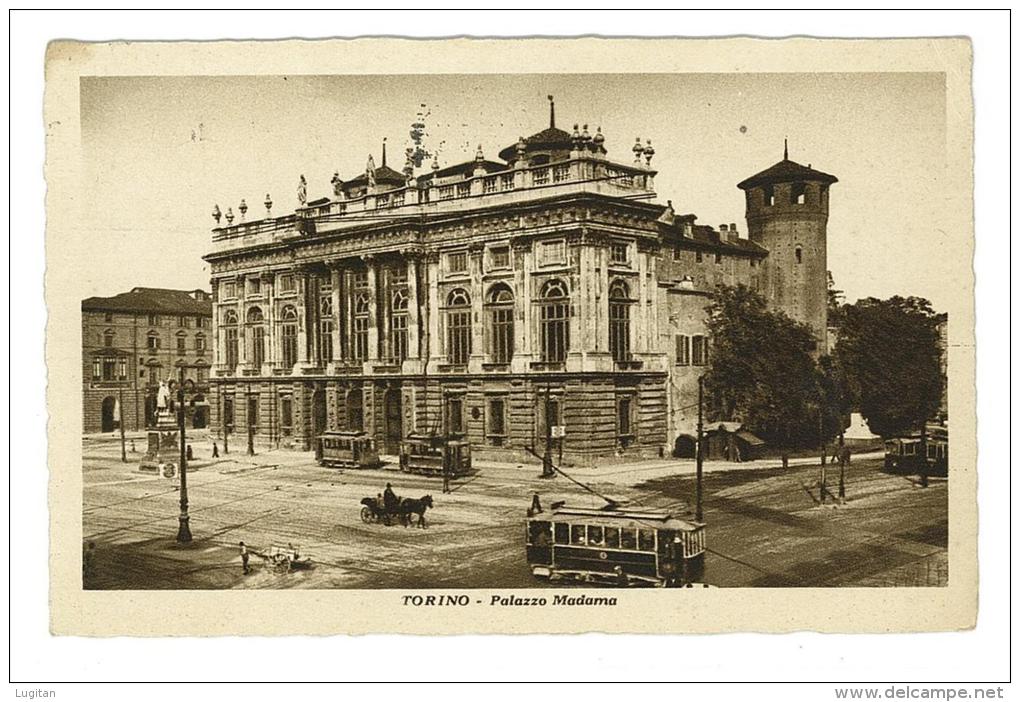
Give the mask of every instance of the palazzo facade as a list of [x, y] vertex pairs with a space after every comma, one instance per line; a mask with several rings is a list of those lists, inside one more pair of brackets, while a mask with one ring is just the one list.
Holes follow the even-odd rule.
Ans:
[[602, 131], [556, 129], [552, 115], [549, 128], [501, 150], [499, 162], [486, 159], [480, 146], [475, 160], [418, 174], [408, 158], [401, 172], [369, 159], [365, 172], [346, 182], [334, 173], [331, 197], [308, 201], [304, 176], [300, 177], [297, 209], [276, 217], [267, 194], [264, 216], [246, 221], [247, 205], [215, 211], [212, 250], [205, 258], [211, 265], [215, 345], [211, 428], [244, 436], [252, 426], [258, 443], [310, 450], [317, 435], [327, 429], [363, 430], [376, 438], [382, 453], [396, 453], [400, 439], [411, 432], [464, 435], [478, 454], [518, 461], [543, 452], [548, 425], [556, 428], [553, 449], [568, 463], [587, 463], [609, 456], [658, 456], [673, 452], [692, 434], [696, 419], [697, 381], [710, 359], [704, 309], [716, 284], [744, 283], [761, 289], [769, 251], [760, 244], [739, 236], [735, 225], [708, 228], [653, 201], [652, 145], [637, 141], [626, 164], [609, 160]]

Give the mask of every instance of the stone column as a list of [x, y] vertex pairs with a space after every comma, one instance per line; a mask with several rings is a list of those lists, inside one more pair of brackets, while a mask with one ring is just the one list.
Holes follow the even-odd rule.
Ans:
[[332, 336], [333, 358], [334, 363], [342, 359], [341, 336], [341, 326], [344, 322], [343, 308], [341, 294], [341, 285], [342, 277], [338, 265], [331, 265], [329, 272], [332, 288], [331, 294], [334, 317], [334, 322]]
[[296, 366], [307, 366], [309, 362], [308, 313], [307, 309], [310, 275], [307, 269], [299, 269], [298, 278], [299, 289], [297, 299], [298, 305], [297, 362]]
[[263, 343], [264, 347], [263, 368], [258, 369], [260, 374], [265, 374], [264, 369], [271, 375], [273, 370], [277, 365], [277, 336], [278, 330], [275, 300], [275, 275], [268, 271], [263, 274], [261, 278], [265, 301], [263, 308], [265, 322]]
[[247, 338], [248, 332], [246, 315], [247, 311], [247, 307], [244, 301], [246, 293], [246, 278], [242, 275], [237, 277], [236, 284], [239, 292], [237, 297], [238, 301], [237, 311], [238, 313], [238, 362], [237, 371], [239, 376], [242, 373], [243, 369], [248, 367], [249, 361], [247, 354], [248, 348]]
[[408, 318], [407, 339], [408, 357], [417, 361], [421, 360], [421, 353], [419, 345], [419, 325], [420, 321], [419, 308], [418, 275], [418, 261], [419, 251], [406, 251], [404, 255], [407, 268], [408, 302]]
[[469, 260], [471, 303], [471, 351], [469, 362], [470, 372], [481, 372], [481, 363], [485, 360], [483, 305], [484, 289], [482, 281], [484, 245], [480, 244], [470, 246], [469, 255]]
[[428, 301], [426, 307], [428, 316], [427, 323], [427, 347], [430, 360], [437, 362], [443, 362], [443, 347], [440, 336], [440, 321], [438, 281], [439, 277], [439, 257], [437, 252], [429, 252], [426, 259], [426, 273]]
[[352, 338], [353, 326], [353, 308], [354, 302], [352, 293], [353, 281], [353, 271], [347, 268], [342, 271], [341, 276], [343, 283], [342, 297], [343, 307], [341, 318], [338, 323], [343, 324], [345, 345], [343, 356], [344, 362], [350, 362], [353, 356], [353, 342]]
[[379, 358], [379, 314], [377, 297], [378, 293], [378, 260], [372, 256], [364, 257], [367, 268], [368, 291], [369, 299], [368, 330], [368, 346], [367, 361], [372, 362], [377, 362]]
[[514, 356], [512, 362], [512, 371], [517, 372], [525, 371], [533, 357], [533, 344], [532, 340], [533, 314], [531, 272], [533, 258], [530, 241], [512, 243], [512, 254], [514, 258], [514, 276], [515, 298], [514, 323]]

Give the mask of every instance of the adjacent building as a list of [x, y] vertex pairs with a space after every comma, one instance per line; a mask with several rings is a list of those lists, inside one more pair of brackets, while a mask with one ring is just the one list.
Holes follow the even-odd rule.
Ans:
[[156, 393], [160, 381], [179, 378], [179, 368], [184, 367], [189, 416], [192, 427], [200, 428], [207, 425], [209, 376], [213, 354], [212, 304], [209, 293], [201, 290], [183, 290], [137, 287], [128, 292], [110, 297], [92, 297], [82, 301], [83, 397], [84, 432], [110, 432], [119, 428], [122, 416], [125, 430], [137, 431], [151, 425], [154, 420]]
[[442, 168], [435, 162], [421, 174], [408, 159], [400, 172], [369, 157], [365, 171], [346, 181], [333, 174], [331, 196], [309, 201], [304, 176], [299, 180], [297, 209], [275, 216], [267, 194], [264, 215], [249, 219], [247, 203], [213, 212], [211, 264], [215, 344], [211, 399], [213, 431], [254, 432], [260, 442], [310, 449], [316, 435], [326, 429], [363, 430], [376, 438], [382, 452], [396, 453], [400, 438], [413, 431], [465, 435], [478, 451], [518, 457], [542, 451], [548, 431], [567, 462], [590, 462], [609, 455], [646, 456], [675, 452], [693, 437], [697, 414], [697, 381], [711, 358], [704, 312], [715, 285], [743, 283], [763, 292], [772, 304], [816, 328], [820, 352], [825, 348], [825, 232], [831, 176], [785, 159], [739, 184], [746, 193], [748, 239], [731, 223], [712, 228], [655, 201], [652, 144], [641, 140], [623, 147], [628, 157], [614, 161], [601, 129], [559, 129], [551, 112], [549, 127], [506, 146], [490, 161], [480, 145], [474, 160]]

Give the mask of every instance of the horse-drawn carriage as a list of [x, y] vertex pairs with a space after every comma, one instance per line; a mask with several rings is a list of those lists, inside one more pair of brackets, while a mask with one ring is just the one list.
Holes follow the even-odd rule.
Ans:
[[380, 462], [374, 439], [364, 432], [356, 431], [325, 431], [317, 438], [316, 451], [316, 457], [321, 466], [339, 468], [373, 468], [378, 466]]
[[421, 498], [401, 498], [394, 496], [388, 503], [381, 497], [365, 497], [360, 502], [362, 506], [360, 513], [362, 521], [368, 524], [382, 522], [388, 526], [393, 524], [395, 519], [405, 526], [416, 526], [420, 528], [427, 528], [425, 517], [425, 511], [433, 506], [432, 495], [426, 495]]
[[470, 472], [472, 464], [470, 443], [457, 437], [411, 433], [400, 443], [400, 471], [432, 476], [446, 476], [452, 479], [460, 477]]
[[270, 566], [276, 570], [282, 572], [287, 572], [310, 568], [312, 564], [311, 558], [305, 554], [303, 557], [291, 543], [286, 547], [272, 546], [268, 552], [256, 554], [263, 557]]

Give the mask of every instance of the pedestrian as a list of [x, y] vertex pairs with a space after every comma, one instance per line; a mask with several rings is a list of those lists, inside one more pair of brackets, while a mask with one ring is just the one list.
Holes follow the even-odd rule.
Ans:
[[95, 566], [95, 542], [89, 541], [86, 545], [83, 556], [83, 576], [86, 578], [90, 577], [94, 574]]
[[536, 491], [533, 495], [531, 506], [529, 510], [529, 516], [533, 516], [539, 514], [543, 512], [542, 506], [541, 506], [539, 494]]
[[839, 456], [840, 466], [844, 469], [848, 467], [850, 462], [851, 456], [851, 452], [849, 446], [844, 444], [841, 448], [839, 452]]
[[247, 575], [250, 573], [249, 560], [249, 553], [244, 541], [239, 542], [240, 554], [242, 560], [242, 564], [243, 574]]
[[213, 443], [212, 457], [214, 458], [218, 458], [219, 456], [218, 446], [216, 442]]
[[189, 443], [186, 447], [186, 458], [189, 462], [193, 460], [193, 451], [192, 447]]

